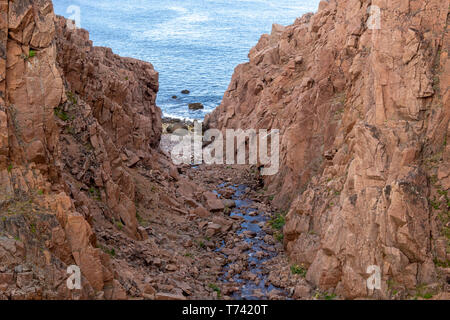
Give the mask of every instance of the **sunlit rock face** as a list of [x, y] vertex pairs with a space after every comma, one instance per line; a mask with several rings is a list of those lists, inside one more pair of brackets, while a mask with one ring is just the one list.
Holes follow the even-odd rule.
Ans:
[[[13, 277], [0, 298], [22, 299], [121, 298], [126, 297], [114, 275], [109, 256], [97, 247], [93, 225], [108, 221], [117, 221], [129, 237], [139, 239], [136, 217], [134, 183], [126, 171], [127, 167], [151, 162], [152, 148], [157, 147], [161, 132], [161, 110], [154, 104], [158, 87], [158, 75], [151, 64], [114, 55], [110, 49], [93, 47], [85, 30], [68, 28], [66, 19], [54, 16], [52, 1], [46, 0], [8, 1], [1, 0], [0, 5], [0, 203], [3, 218], [0, 224], [0, 271], [3, 280]], [[79, 265], [83, 278], [83, 289], [74, 293], [69, 290], [65, 282], [68, 265]], [[18, 234], [17, 239], [11, 239], [7, 234]]]
[[[323, 290], [332, 290], [347, 298], [371, 297], [386, 298], [392, 291], [393, 282], [404, 293], [423, 284], [443, 283], [448, 276], [449, 244], [448, 190], [450, 186], [448, 131], [450, 114], [449, 93], [449, 70], [448, 4], [439, 0], [423, 1], [387, 1], [331, 0], [321, 2], [318, 13], [304, 15], [292, 25], [285, 27], [274, 25], [271, 35], [264, 35], [249, 54], [250, 62], [237, 67], [222, 103], [205, 121], [208, 127], [225, 128], [260, 128], [281, 130], [281, 168], [278, 175], [266, 178], [269, 194], [277, 193], [274, 202], [284, 209], [289, 206], [284, 241], [289, 255], [295, 262], [308, 267], [307, 279]], [[382, 276], [382, 290], [369, 290], [366, 284], [367, 268], [372, 265], [379, 266]]]

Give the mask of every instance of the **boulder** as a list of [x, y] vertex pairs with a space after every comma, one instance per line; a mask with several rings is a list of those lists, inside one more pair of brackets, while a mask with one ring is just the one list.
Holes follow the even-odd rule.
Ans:
[[173, 123], [175, 124], [171, 124], [166, 128], [167, 133], [173, 133], [177, 130], [188, 130], [188, 126], [183, 123]]
[[192, 110], [199, 110], [204, 109], [204, 105], [201, 103], [190, 103], [188, 106], [189, 109]]
[[227, 208], [232, 208], [236, 207], [236, 202], [234, 200], [228, 199], [222, 199], [222, 201], [223, 205]]
[[210, 216], [210, 213], [207, 209], [202, 206], [199, 206], [195, 209], [191, 210], [191, 213], [196, 215], [197, 216], [204, 218], [206, 218]]

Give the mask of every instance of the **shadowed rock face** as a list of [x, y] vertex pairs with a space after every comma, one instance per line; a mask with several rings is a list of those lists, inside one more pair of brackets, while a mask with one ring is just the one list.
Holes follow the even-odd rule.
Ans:
[[[154, 104], [158, 87], [158, 75], [150, 63], [115, 56], [110, 49], [93, 47], [85, 30], [67, 30], [65, 18], [55, 18], [51, 0], [6, 1], [0, 0], [0, 206], [2, 217], [0, 224], [0, 273], [3, 279], [12, 273], [14, 279], [31, 277], [34, 281], [8, 283], [0, 297], [37, 299], [89, 297], [121, 298], [125, 296], [118, 281], [114, 279], [113, 271], [107, 254], [97, 248], [96, 237], [92, 229], [93, 221], [116, 223], [132, 238], [139, 239], [134, 200], [134, 184], [127, 171], [128, 166], [151, 163], [151, 148], [158, 145], [161, 132], [161, 110]], [[70, 292], [65, 284], [67, 266], [72, 264], [80, 266], [83, 276], [83, 289], [75, 294]], [[19, 263], [33, 267], [29, 270], [9, 270]]]
[[[280, 161], [282, 165], [278, 175], [265, 179], [270, 193], [278, 192], [274, 201], [282, 207], [291, 204], [284, 230], [286, 247], [292, 259], [309, 267], [307, 279], [324, 290], [334, 290], [345, 298], [367, 297], [386, 297], [391, 288], [387, 283], [395, 283], [402, 290], [445, 280], [449, 270], [437, 267], [433, 261], [449, 262], [449, 225], [447, 192], [450, 186], [448, 131], [450, 114], [449, 93], [449, 70], [448, 3], [439, 0], [423, 1], [330, 1], [321, 1], [318, 13], [305, 15], [288, 27], [274, 26], [271, 36], [265, 34], [249, 53], [250, 62], [237, 67], [222, 103], [205, 121], [208, 127], [225, 128], [249, 128], [280, 129], [282, 134]], [[371, 265], [380, 266], [382, 273], [382, 290], [370, 291], [366, 287], [367, 269]], [[381, 29], [369, 30], [366, 25], [370, 4], [381, 7]]]

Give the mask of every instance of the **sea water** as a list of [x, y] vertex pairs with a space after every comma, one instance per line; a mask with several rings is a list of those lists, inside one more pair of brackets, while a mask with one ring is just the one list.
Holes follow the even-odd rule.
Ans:
[[[248, 61], [248, 52], [257, 42], [263, 33], [270, 33], [273, 23], [285, 25], [291, 24], [303, 14], [317, 10], [319, 0], [234, 0], [230, 1], [218, 0], [95, 0], [53, 0], [56, 14], [70, 17], [79, 10], [80, 25], [89, 31], [93, 45], [110, 47], [117, 54], [147, 61], [153, 64], [160, 76], [160, 90], [158, 94], [157, 103], [165, 116], [186, 119], [201, 119], [219, 105], [230, 81], [234, 69], [237, 65]], [[192, 111], [188, 110], [188, 103], [201, 103], [206, 107], [202, 110]], [[190, 95], [184, 95], [180, 92], [185, 89], [190, 91]]]

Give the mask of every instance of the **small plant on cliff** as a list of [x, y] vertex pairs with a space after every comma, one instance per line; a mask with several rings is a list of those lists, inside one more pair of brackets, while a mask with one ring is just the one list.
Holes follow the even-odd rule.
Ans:
[[124, 226], [122, 222], [118, 221], [115, 222], [116, 227], [120, 230], [123, 230]]
[[32, 49], [30, 49], [29, 52], [28, 56], [22, 55], [22, 59], [23, 57], [26, 61], [27, 60], [36, 56], [36, 51]]
[[326, 292], [324, 294], [324, 299], [327, 300], [334, 300], [336, 298], [336, 294], [335, 293], [329, 294]]
[[206, 247], [206, 245], [204, 241], [200, 240], [196, 242], [198, 243], [197, 244], [200, 248], [205, 249]]
[[220, 298], [221, 296], [221, 292], [220, 288], [216, 285], [212, 283], [211, 283], [207, 286], [217, 293], [217, 297]]
[[283, 243], [284, 239], [284, 234], [281, 232], [277, 232], [275, 235], [275, 239], [280, 242]]
[[89, 190], [89, 194], [91, 197], [92, 198], [98, 201], [102, 200], [101, 199], [101, 197], [100, 190], [98, 188], [92, 187]]
[[77, 104], [77, 98], [74, 93], [73, 93], [70, 91], [67, 92], [67, 97], [69, 101], [73, 104]]
[[426, 286], [427, 285], [421, 284], [423, 285], [418, 285], [416, 288], [416, 293], [414, 297], [414, 299], [420, 298], [427, 299], [427, 300], [432, 298], [433, 297], [433, 293], [431, 289]]
[[306, 277], [307, 270], [303, 267], [298, 265], [292, 265], [290, 269], [292, 274], [296, 274], [299, 275], [304, 278], [305, 277]]
[[145, 221], [139, 213], [140, 212], [136, 212], [136, 217], [139, 224], [141, 226], [145, 227], [146, 225]]
[[112, 257], [115, 257], [116, 256], [116, 252], [114, 248], [108, 249], [110, 248], [105, 247], [102, 245], [98, 245], [98, 249], [99, 248], [104, 252], [108, 254]]
[[285, 215], [287, 214], [284, 212], [280, 212], [282, 213], [277, 213], [269, 222], [270, 226], [274, 229], [277, 230], [281, 230], [284, 226], [286, 222]]
[[450, 268], [450, 260], [442, 261], [436, 258], [435, 257], [434, 262], [435, 266], [443, 268]]
[[69, 116], [68, 115], [65, 111], [58, 107], [59, 108], [55, 108], [54, 111], [55, 116], [56, 116], [63, 121], [65, 121], [69, 120]]
[[7, 168], [7, 170], [10, 174], [13, 168], [12, 164], [9, 164]]
[[115, 249], [113, 247], [109, 252], [109, 254], [113, 257], [117, 256], [116, 255]]

